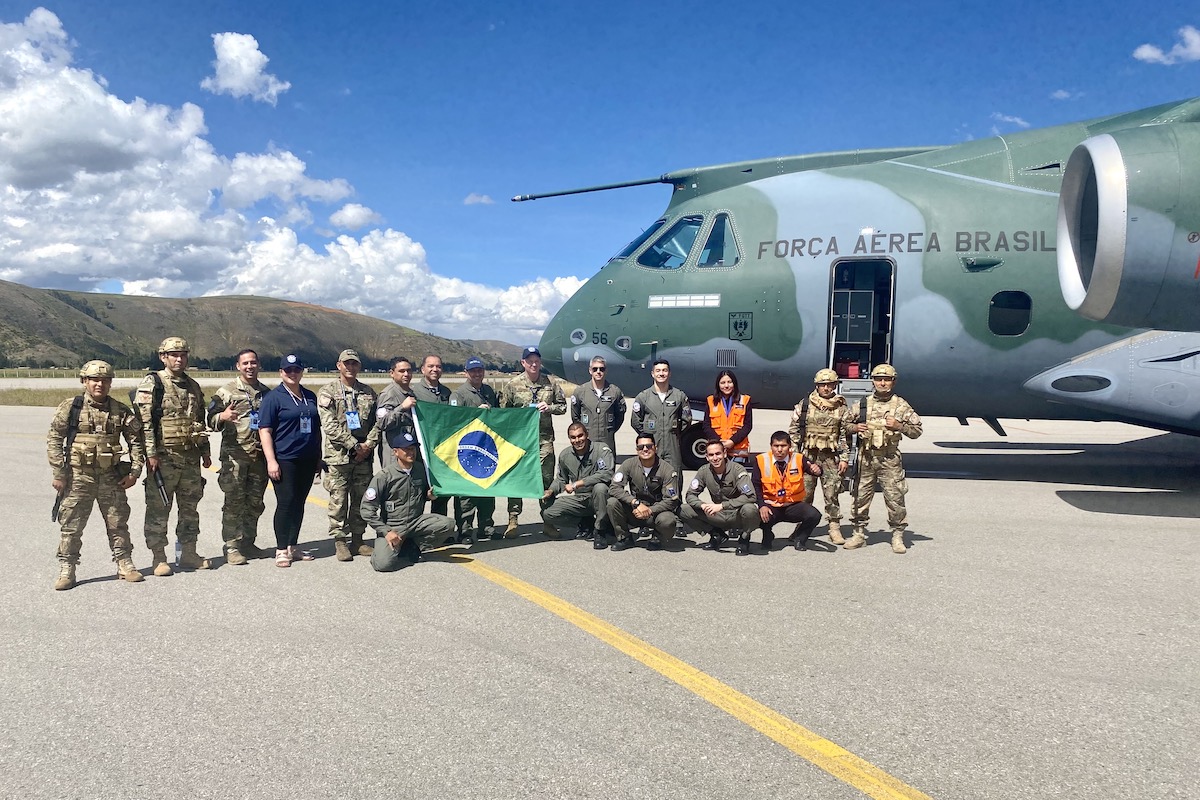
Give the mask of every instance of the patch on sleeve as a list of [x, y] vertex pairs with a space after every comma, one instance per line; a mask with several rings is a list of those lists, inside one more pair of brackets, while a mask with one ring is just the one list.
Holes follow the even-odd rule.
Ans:
[[641, 409], [640, 401], [635, 400], [632, 405], [632, 409], [633, 413], [640, 413]]
[[573, 395], [569, 398], [569, 402], [572, 406], [577, 404], [579, 399], [575, 396]]
[[388, 406], [384, 406], [379, 408], [376, 415], [378, 421], [386, 420], [392, 409], [392, 408]]
[[623, 482], [623, 473], [619, 471], [614, 474], [613, 483], [619, 483]]
[[597, 460], [597, 467], [600, 471], [606, 469], [606, 461], [602, 458]]
[[329, 408], [333, 403], [333, 399], [327, 395], [321, 394], [318, 398], [318, 405], [323, 408]]
[[697, 479], [694, 478], [691, 482], [690, 486], [693, 491], [698, 491], [701, 486], [701, 482]]
[[739, 488], [742, 494], [751, 497], [755, 495], [752, 485], [748, 482], [742, 484]]
[[376, 489], [373, 487], [369, 487], [364, 494], [364, 499], [370, 501], [374, 501], [377, 496]]
[[458, 406], [458, 401], [457, 397], [451, 397], [450, 401], [450, 405], [453, 406]]
[[668, 486], [665, 491], [665, 497], [673, 499], [677, 496], [677, 489], [673, 486]]

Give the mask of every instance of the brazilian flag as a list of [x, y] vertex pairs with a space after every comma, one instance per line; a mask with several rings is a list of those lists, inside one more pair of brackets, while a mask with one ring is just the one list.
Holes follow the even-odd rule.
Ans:
[[543, 494], [539, 447], [539, 412], [534, 408], [469, 408], [419, 402], [414, 409], [422, 449], [433, 489], [438, 495], [540, 498]]

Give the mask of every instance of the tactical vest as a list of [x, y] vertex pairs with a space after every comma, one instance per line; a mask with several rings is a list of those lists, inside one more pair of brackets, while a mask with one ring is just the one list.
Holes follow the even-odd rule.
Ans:
[[199, 399], [185, 388], [179, 388], [169, 379], [164, 381], [164, 395], [161, 424], [162, 445], [168, 449], [190, 449], [196, 447], [205, 440], [204, 426], [198, 421], [196, 412]]
[[867, 408], [866, 423], [868, 427], [867, 433], [861, 437], [861, 445], [864, 449], [886, 453], [893, 452], [898, 449], [902, 436], [901, 431], [888, 429], [885, 425], [885, 419], [888, 411], [892, 411], [894, 417], [897, 404], [892, 401], [897, 397], [893, 395], [886, 401], [879, 401], [872, 395], [866, 398]]
[[816, 403], [810, 403], [805, 424], [805, 435], [804, 446], [809, 450], [838, 450], [838, 436], [844, 405], [840, 404], [830, 409], [822, 408]]
[[70, 453], [70, 466], [75, 467], [98, 467], [102, 469], [109, 469], [119, 462], [122, 454], [121, 435], [118, 427], [119, 417], [110, 400], [103, 410], [86, 404], [80, 416], [78, 428]]
[[769, 505], [778, 506], [806, 501], [806, 493], [804, 481], [803, 460], [799, 454], [793, 453], [786, 464], [784, 476], [779, 475], [772, 453], [766, 452], [756, 456], [761, 477], [763, 501]]
[[[749, 406], [750, 396], [743, 393], [738, 400], [731, 404], [730, 413], [726, 414], [724, 404], [718, 396], [710, 395], [707, 399], [709, 419], [709, 424], [722, 440], [731, 439], [733, 434], [745, 423], [746, 410]], [[731, 449], [734, 453], [749, 451], [749, 436], [740, 442], [735, 443]]]

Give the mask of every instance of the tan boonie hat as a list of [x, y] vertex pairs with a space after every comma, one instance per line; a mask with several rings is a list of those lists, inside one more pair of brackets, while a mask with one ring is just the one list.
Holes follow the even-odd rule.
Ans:
[[158, 350], [159, 355], [172, 352], [189, 352], [189, 348], [186, 340], [180, 337], [168, 337], [162, 341]]
[[113, 368], [109, 363], [101, 360], [93, 360], [84, 364], [79, 373], [79, 378], [113, 378], [115, 375]]
[[356, 350], [350, 348], [342, 350], [338, 357], [338, 361], [343, 362], [353, 360], [361, 363], [361, 359]]

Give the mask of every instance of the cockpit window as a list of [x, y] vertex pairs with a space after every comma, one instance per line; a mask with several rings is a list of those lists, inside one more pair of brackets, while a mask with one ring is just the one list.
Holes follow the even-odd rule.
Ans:
[[711, 230], [699, 257], [698, 268], [732, 267], [739, 263], [740, 255], [728, 213], [720, 213], [716, 217]]
[[685, 216], [679, 220], [649, 248], [638, 259], [638, 264], [647, 267], [659, 269], [677, 269], [685, 263], [703, 222], [703, 215]]
[[636, 238], [609, 261], [627, 258], [635, 252], [648, 240], [662, 228], [666, 221], [665, 219], [659, 219]]

